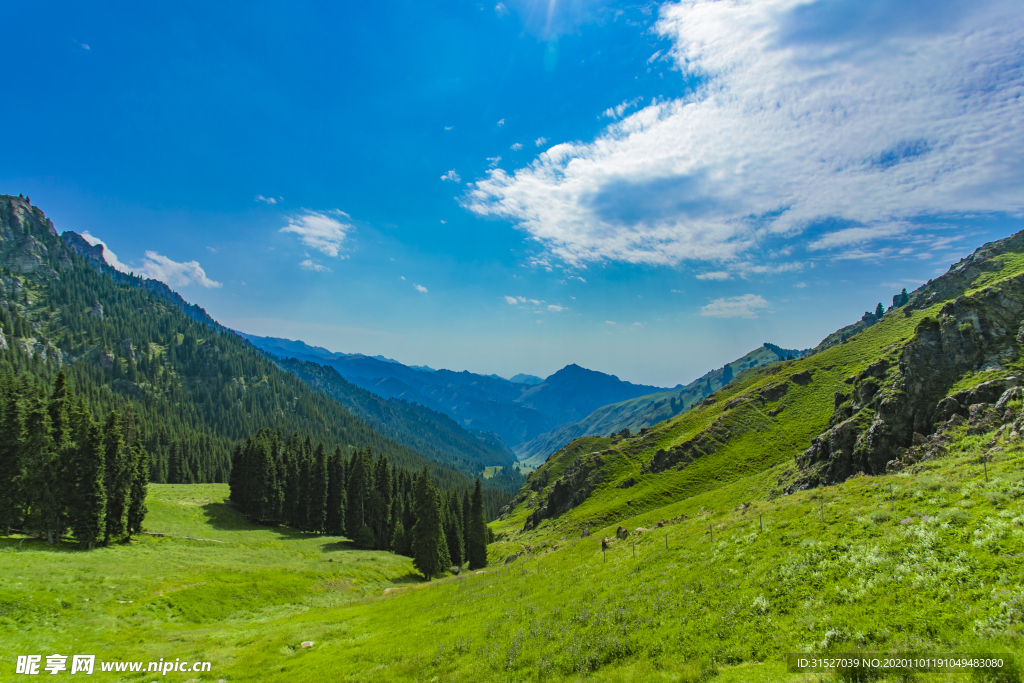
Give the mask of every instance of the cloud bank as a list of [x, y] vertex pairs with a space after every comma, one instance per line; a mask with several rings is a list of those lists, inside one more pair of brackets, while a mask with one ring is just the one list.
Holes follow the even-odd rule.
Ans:
[[[729, 263], [769, 260], [762, 253], [767, 243], [798, 243], [824, 254], [915, 230], [915, 218], [982, 213], [1019, 215], [1024, 207], [1024, 140], [1018, 125], [1024, 118], [1024, 17], [1016, 0], [886, 2], [880, 0], [691, 0], [661, 6], [656, 32], [673, 42], [668, 56], [684, 74], [699, 78], [697, 89], [677, 99], [655, 102], [609, 125], [592, 143], [559, 143], [512, 173], [496, 168], [470, 187], [462, 203], [475, 214], [509, 219], [545, 247], [549, 254], [570, 264], [604, 260], [671, 265], [685, 261]], [[620, 117], [628, 106], [605, 112]]]

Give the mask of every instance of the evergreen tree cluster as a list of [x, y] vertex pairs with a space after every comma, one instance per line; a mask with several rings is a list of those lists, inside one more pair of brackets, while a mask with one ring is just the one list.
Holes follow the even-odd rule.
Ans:
[[485, 519], [484, 491], [478, 478], [473, 490], [452, 488], [443, 494], [426, 466], [416, 474], [390, 463], [386, 453], [374, 455], [370, 448], [360, 449], [347, 458], [338, 446], [332, 451], [294, 433], [285, 440], [279, 432], [264, 428], [234, 449], [230, 480], [231, 500], [249, 518], [265, 525], [285, 524], [300, 530], [332, 536], [347, 536], [358, 548], [391, 551], [414, 558], [414, 565], [428, 580], [453, 566], [460, 567], [468, 562], [471, 569], [485, 566], [489, 533]]
[[139, 532], [146, 514], [146, 497], [150, 461], [139, 435], [138, 421], [130, 403], [123, 415], [111, 410], [102, 422], [95, 421], [82, 395], [74, 396], [66, 373], [59, 371], [51, 391], [27, 374], [16, 375], [8, 364], [0, 374], [0, 527], [6, 535], [14, 529], [42, 534], [50, 544], [55, 544], [69, 531], [83, 549]]

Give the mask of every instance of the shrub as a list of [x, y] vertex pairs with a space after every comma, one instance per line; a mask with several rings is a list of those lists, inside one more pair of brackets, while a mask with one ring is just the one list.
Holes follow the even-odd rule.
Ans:
[[879, 509], [871, 512], [868, 516], [871, 521], [876, 524], [881, 524], [887, 522], [891, 519], [891, 514], [889, 510]]

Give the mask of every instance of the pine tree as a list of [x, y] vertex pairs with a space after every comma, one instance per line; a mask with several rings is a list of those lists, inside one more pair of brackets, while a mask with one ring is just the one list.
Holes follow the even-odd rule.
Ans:
[[307, 513], [309, 524], [309, 530], [320, 534], [324, 532], [326, 521], [328, 497], [329, 493], [329, 471], [326, 452], [322, 443], [316, 449], [312, 462], [311, 476], [309, 486]]
[[396, 554], [407, 556], [410, 555], [408, 538], [403, 525], [401, 519], [398, 519], [394, 526], [391, 542], [392, 551]]
[[128, 457], [124, 445], [119, 414], [112, 410], [103, 429], [105, 475], [104, 482], [107, 498], [105, 521], [104, 545], [108, 545], [111, 538], [124, 535], [126, 531], [131, 489], [131, 484]]
[[29, 505], [31, 523], [45, 534], [48, 543], [52, 545], [58, 541], [64, 530], [66, 499], [59, 455], [55, 451], [50, 417], [46, 401], [40, 395], [31, 402], [25, 421], [25, 436], [23, 448], [25, 468], [23, 479]]
[[105, 482], [104, 446], [102, 433], [89, 414], [83, 401], [75, 412], [75, 443], [73, 463], [74, 480], [71, 506], [70, 523], [75, 538], [84, 549], [92, 549], [103, 536], [106, 528], [105, 520], [107, 501]]
[[334, 536], [344, 535], [345, 521], [345, 460], [340, 447], [336, 447], [328, 462], [328, 490], [326, 506], [325, 533]]
[[140, 443], [136, 442], [130, 449], [131, 485], [127, 522], [129, 538], [132, 533], [137, 533], [141, 531], [143, 521], [148, 511], [146, 500], [148, 491], [149, 473], [149, 456]]
[[360, 547], [371, 547], [376, 540], [370, 529], [370, 546], [364, 546], [368, 536], [363, 532], [363, 526], [368, 528], [366, 510], [369, 496], [369, 492], [372, 487], [372, 472], [368, 464], [369, 454], [358, 451], [353, 454], [350, 465], [347, 498], [346, 521], [346, 535]]
[[457, 492], [452, 491], [446, 500], [445, 531], [446, 540], [452, 565], [458, 567], [462, 565], [465, 559], [465, 539], [463, 524], [461, 500]]
[[477, 478], [471, 500], [470, 526], [467, 530], [468, 547], [467, 552], [470, 569], [479, 569], [487, 566], [487, 529], [484, 517], [482, 489], [481, 481]]
[[876, 318], [880, 319], [884, 316], [885, 310], [881, 302], [879, 302], [876, 307], [874, 314]]
[[24, 405], [21, 399], [20, 388], [12, 376], [7, 376], [4, 382], [3, 390], [0, 394], [1, 407], [3, 412], [0, 428], [0, 527], [6, 536], [10, 534], [11, 527], [19, 522], [21, 515], [21, 486], [24, 479], [24, 465], [22, 456], [24, 443]]
[[899, 296], [899, 300], [898, 307], [901, 307], [905, 305], [909, 302], [909, 295], [906, 289], [907, 288], [903, 288]]
[[412, 531], [411, 551], [414, 565], [429, 582], [434, 576], [440, 576], [449, 565], [450, 559], [443, 528], [440, 495], [425, 466], [417, 480], [414, 493], [416, 521]]
[[374, 548], [381, 550], [390, 549], [393, 531], [391, 516], [391, 498], [392, 492], [391, 473], [386, 456], [381, 452], [374, 468], [374, 475], [373, 488], [370, 499], [370, 511], [368, 523], [374, 533], [375, 541]]

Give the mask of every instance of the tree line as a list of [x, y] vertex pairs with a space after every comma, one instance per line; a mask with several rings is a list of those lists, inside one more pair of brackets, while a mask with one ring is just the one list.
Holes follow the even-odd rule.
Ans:
[[414, 558], [414, 565], [428, 580], [451, 567], [468, 563], [470, 570], [486, 566], [486, 547], [490, 533], [485, 521], [484, 498], [480, 479], [476, 480], [472, 493], [466, 488], [442, 493], [426, 466], [416, 474], [390, 463], [385, 452], [374, 456], [371, 448], [360, 449], [347, 458], [339, 446], [332, 451], [294, 433], [286, 439], [277, 431], [264, 429], [234, 448], [230, 480], [231, 500], [249, 519], [265, 524], [285, 524], [300, 530], [334, 536], [346, 536], [362, 549], [388, 550]]
[[145, 516], [149, 458], [140, 440], [137, 423], [130, 404], [123, 415], [111, 410], [102, 422], [95, 421], [83, 397], [73, 395], [65, 372], [58, 373], [51, 392], [27, 375], [15, 375], [8, 366], [0, 375], [0, 527], [8, 536], [13, 528], [41, 534], [53, 546], [69, 531], [83, 549], [139, 532]]

